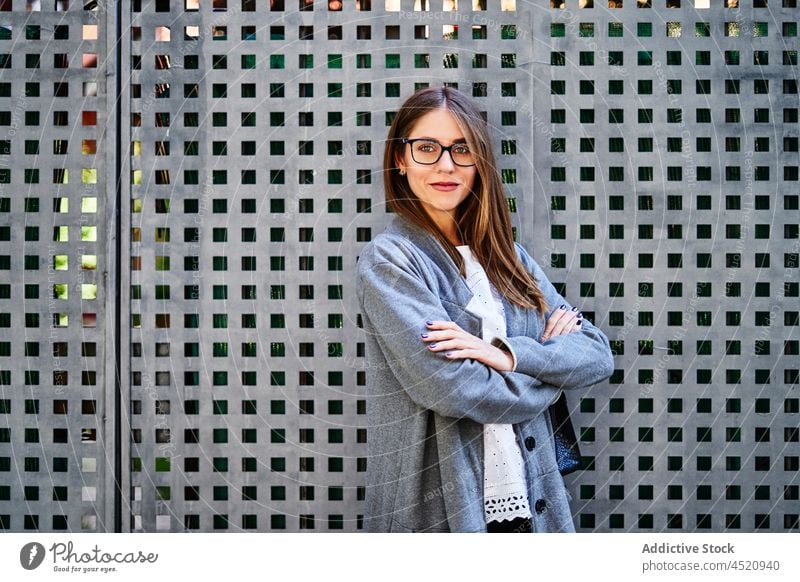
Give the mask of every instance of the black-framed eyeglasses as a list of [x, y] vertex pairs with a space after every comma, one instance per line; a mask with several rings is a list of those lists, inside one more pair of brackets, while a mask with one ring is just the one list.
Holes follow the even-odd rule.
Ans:
[[476, 162], [474, 154], [466, 143], [454, 143], [449, 146], [445, 146], [434, 140], [424, 138], [412, 139], [402, 138], [401, 143], [410, 145], [412, 158], [417, 163], [424, 165], [432, 165], [437, 163], [445, 151], [449, 152], [451, 159], [455, 165], [465, 167], [474, 166]]

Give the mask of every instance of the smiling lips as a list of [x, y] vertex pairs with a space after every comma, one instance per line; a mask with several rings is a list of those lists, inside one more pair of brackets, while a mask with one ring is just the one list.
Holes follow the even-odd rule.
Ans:
[[430, 186], [439, 191], [452, 191], [458, 188], [459, 184], [457, 182], [441, 181], [439, 182], [431, 183]]

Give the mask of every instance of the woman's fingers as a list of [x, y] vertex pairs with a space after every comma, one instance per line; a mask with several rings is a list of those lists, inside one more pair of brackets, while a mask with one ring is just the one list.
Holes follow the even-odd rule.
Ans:
[[476, 350], [472, 349], [461, 349], [459, 350], [453, 350], [445, 353], [444, 356], [449, 359], [464, 359], [469, 358], [474, 359], [480, 361], [479, 357], [480, 353]]
[[422, 340], [427, 342], [444, 340], [446, 339], [450, 339], [454, 337], [459, 337], [462, 335], [454, 330], [444, 330], [440, 331], [432, 331], [421, 334]]
[[429, 345], [427, 347], [433, 351], [442, 351], [452, 349], [463, 349], [475, 347], [482, 343], [481, 339], [462, 331], [450, 330], [443, 330], [441, 331], [433, 332], [422, 334], [421, 340]]
[[456, 337], [455, 339], [443, 340], [428, 344], [428, 348], [432, 351], [461, 350], [473, 348], [472, 343]]
[[479, 348], [480, 344], [485, 343], [481, 339], [465, 331], [452, 321], [434, 321], [425, 323], [430, 331], [422, 333], [420, 338], [423, 342], [427, 343], [429, 350], [439, 352], [449, 350], [462, 350]]
[[567, 309], [565, 305], [561, 305], [558, 309], [554, 310], [549, 317], [542, 335], [542, 342], [546, 341], [550, 338], [571, 333], [580, 329], [582, 318], [582, 314], [577, 312], [577, 308]]
[[458, 330], [463, 331], [455, 322], [449, 321], [440, 321], [436, 320], [426, 322], [427, 328], [431, 330], [441, 330], [445, 329], [454, 330]]
[[553, 311], [547, 321], [542, 336], [542, 341], [544, 341], [553, 335], [553, 331], [558, 323], [568, 312], [565, 305], [562, 305]]
[[461, 337], [465, 338], [470, 337], [476, 337], [466, 332], [453, 322], [437, 321], [425, 323], [430, 331], [421, 334], [422, 341], [429, 343]]
[[556, 337], [560, 335], [564, 335], [570, 333], [576, 321], [576, 315], [572, 313], [568, 313], [567, 315], [562, 316], [554, 326], [549, 337]]
[[482, 339], [465, 331], [452, 321], [427, 321], [426, 325], [429, 331], [421, 333], [420, 339], [427, 344], [428, 349], [433, 352], [441, 353], [445, 358], [453, 360], [470, 359], [480, 362], [498, 371], [508, 371], [513, 369], [513, 359], [509, 354], [486, 342]]

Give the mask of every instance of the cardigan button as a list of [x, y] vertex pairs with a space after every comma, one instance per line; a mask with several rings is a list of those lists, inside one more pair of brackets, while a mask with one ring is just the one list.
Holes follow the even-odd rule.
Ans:
[[535, 503], [534, 508], [537, 514], [541, 514], [545, 511], [547, 507], [547, 502], [543, 499], [538, 499]]
[[535, 437], [530, 437], [530, 436], [526, 438], [524, 442], [525, 446], [528, 451], [533, 451], [536, 445], [536, 442], [534, 438]]

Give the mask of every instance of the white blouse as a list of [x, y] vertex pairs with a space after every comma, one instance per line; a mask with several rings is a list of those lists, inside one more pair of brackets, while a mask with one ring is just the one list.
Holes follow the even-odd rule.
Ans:
[[[486, 522], [510, 520], [519, 517], [528, 518], [532, 516], [529, 505], [523, 459], [511, 425], [507, 424], [486, 424], [484, 428], [484, 505]], [[505, 311], [500, 296], [490, 282], [484, 270], [467, 245], [456, 246], [464, 261], [465, 265], [466, 283], [474, 295], [465, 309], [482, 319], [482, 332], [484, 341], [491, 342], [494, 338], [505, 338], [506, 330]]]

